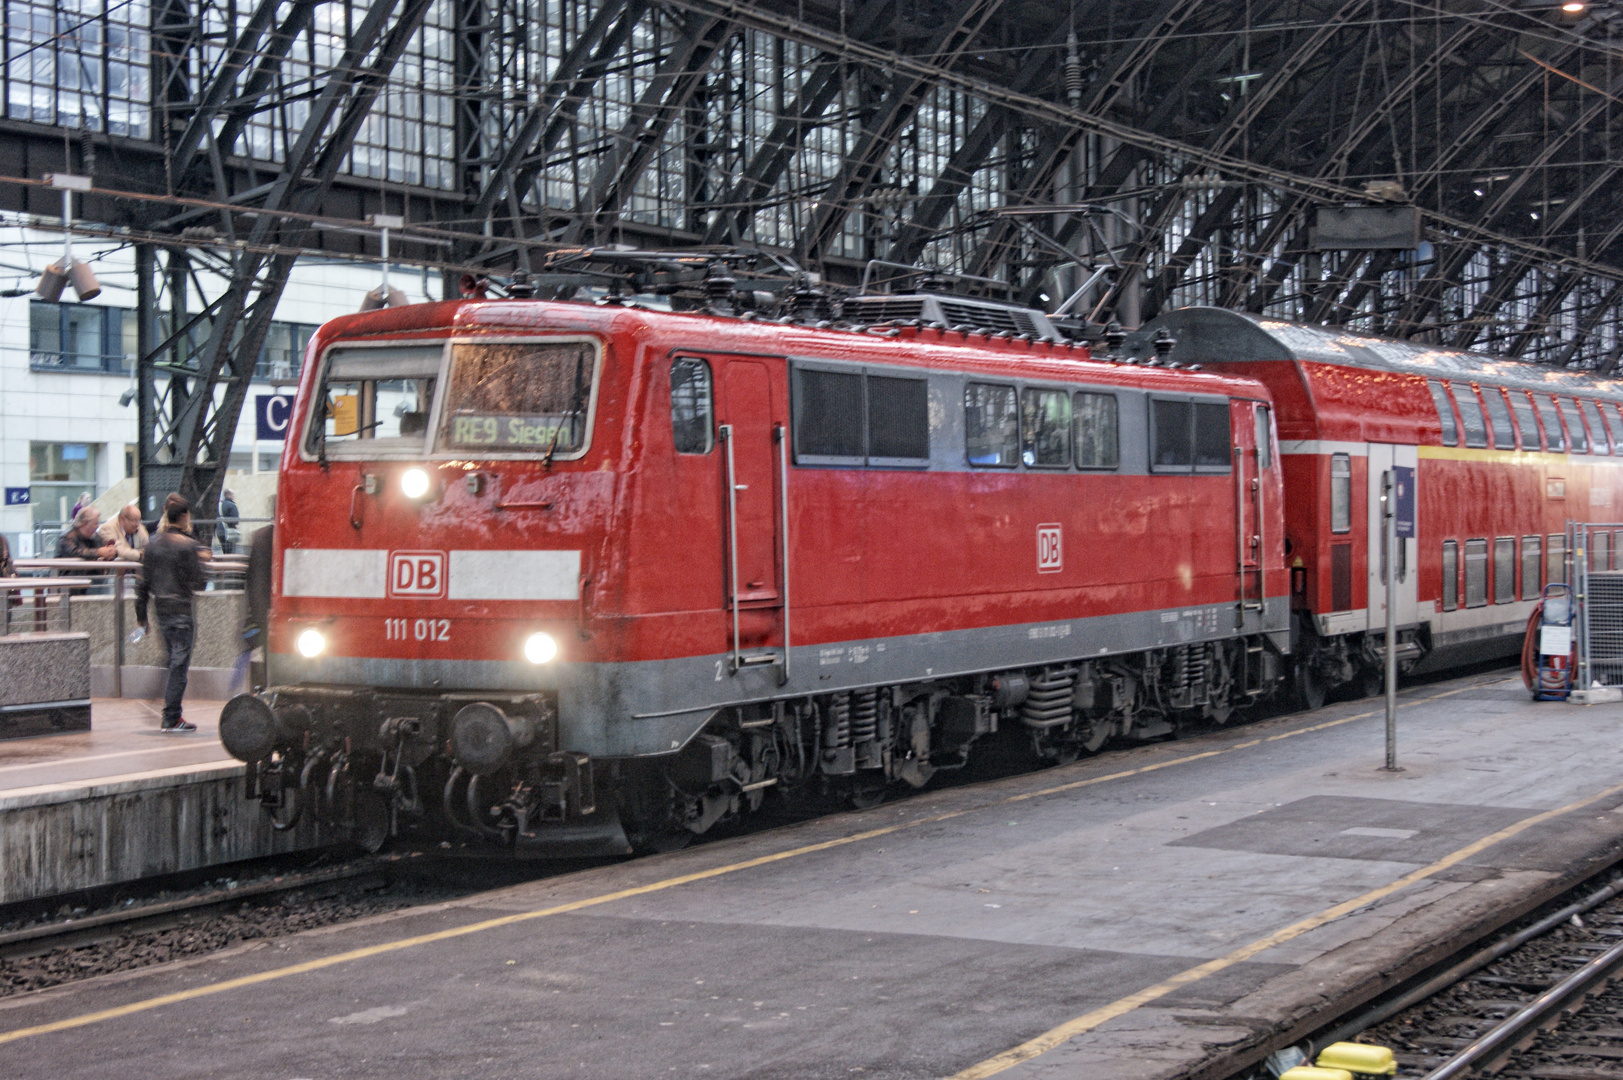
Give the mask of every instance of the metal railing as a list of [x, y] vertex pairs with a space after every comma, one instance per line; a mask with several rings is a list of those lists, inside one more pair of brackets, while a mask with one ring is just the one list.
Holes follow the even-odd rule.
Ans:
[[0, 637], [32, 633], [52, 633], [71, 632], [72, 624], [70, 596], [74, 590], [91, 584], [89, 578], [75, 577], [51, 579], [13, 577], [0, 579]]
[[[131, 596], [126, 579], [140, 574], [140, 563], [117, 560], [52, 559], [16, 559], [18, 578], [0, 579], [0, 586], [10, 582], [12, 591], [26, 590], [59, 595], [63, 609], [71, 609], [68, 598], [71, 593], [93, 591], [105, 593], [109, 588], [113, 599], [114, 697], [122, 697], [122, 679], [128, 631], [125, 615], [125, 600]], [[203, 564], [210, 588], [242, 589], [246, 581], [247, 557], [216, 555]], [[49, 576], [68, 572], [72, 577]], [[71, 613], [65, 617], [71, 625]]]
[[1588, 689], [1598, 684], [1605, 686], [1623, 686], [1623, 558], [1615, 549], [1614, 541], [1623, 531], [1623, 522], [1569, 522], [1567, 532], [1568, 579], [1572, 586], [1576, 607], [1575, 630], [1577, 657], [1574, 685], [1579, 689]]

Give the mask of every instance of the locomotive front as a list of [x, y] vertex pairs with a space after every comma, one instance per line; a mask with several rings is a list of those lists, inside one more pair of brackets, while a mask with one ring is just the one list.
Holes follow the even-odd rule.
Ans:
[[591, 852], [629, 849], [612, 809], [600, 810], [592, 759], [560, 727], [559, 693], [564, 671], [593, 647], [582, 621], [593, 557], [603, 553], [616, 482], [604, 453], [592, 454], [605, 367], [605, 334], [501, 324], [500, 305], [443, 304], [350, 317], [327, 325], [312, 343], [282, 463], [275, 535], [274, 605], [267, 641], [267, 687], [231, 700], [220, 719], [226, 749], [249, 764], [251, 791], [273, 808], [278, 829], [314, 812], [374, 848], [405, 825], [421, 822], [476, 838]]

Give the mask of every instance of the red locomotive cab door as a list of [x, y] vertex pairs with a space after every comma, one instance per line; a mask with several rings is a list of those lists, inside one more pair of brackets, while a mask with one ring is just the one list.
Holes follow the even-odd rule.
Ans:
[[779, 547], [775, 465], [777, 452], [771, 376], [765, 364], [751, 360], [730, 360], [722, 364], [720, 419], [724, 441], [722, 448], [723, 484], [731, 483], [731, 495], [725, 504], [731, 516], [724, 541], [728, 549], [728, 602], [746, 606], [776, 606], [779, 601], [778, 560]]
[[1243, 625], [1259, 617], [1264, 607], [1266, 583], [1265, 578], [1264, 514], [1262, 472], [1263, 462], [1258, 452], [1271, 455], [1267, 406], [1250, 400], [1234, 400], [1230, 402], [1233, 435], [1236, 569], [1238, 581], [1238, 598]]

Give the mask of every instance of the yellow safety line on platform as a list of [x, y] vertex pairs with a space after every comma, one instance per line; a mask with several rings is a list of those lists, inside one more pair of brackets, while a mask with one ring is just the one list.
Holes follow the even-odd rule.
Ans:
[[1069, 1021], [1007, 1051], [951, 1076], [948, 1080], [982, 1080], [1005, 1071], [1057, 1047], [1075, 1037], [1197, 981], [1242, 962], [1266, 950], [1286, 942], [1451, 867], [1476, 854], [1531, 827], [1623, 792], [1622, 783], [1567, 805], [1530, 816], [1459, 849], [1429, 865], [1252, 942], [1228, 954], [1186, 970], [1170, 978]]
[[[1374, 710], [1338, 719], [1183, 757], [1023, 793], [975, 806], [869, 830], [776, 853], [536, 910], [485, 920], [467, 925], [339, 953], [305, 962], [141, 1000], [44, 1024], [0, 1033], [0, 1045], [36, 1036], [87, 1026], [149, 1010], [369, 958], [527, 921], [567, 913], [665, 890], [867, 840], [1009, 804], [1156, 771], [1173, 766], [1207, 759], [1268, 742], [1331, 728], [1375, 715]], [[1463, 687], [1401, 704], [1406, 705], [1424, 704], [1473, 688]], [[1043, 1051], [1037, 1050], [987, 1072], [966, 1071], [962, 1077], [989, 1075]], [[1014, 1054], [1048, 1036], [1044, 1035], [1007, 1053]], [[975, 1069], [985, 1068], [1008, 1055], [1001, 1055]], [[1202, 973], [1184, 981], [1202, 977], [1208, 964], [1194, 970]], [[1350, 903], [1354, 907], [1369, 901], [1367, 897]], [[1081, 1023], [1096, 1015], [1091, 1013], [1071, 1024]], [[1565, 808], [1542, 816], [1564, 812]], [[1227, 966], [1222, 960], [1210, 962]], [[1603, 797], [1597, 794], [1586, 802]], [[1401, 883], [1388, 889], [1401, 888]]]

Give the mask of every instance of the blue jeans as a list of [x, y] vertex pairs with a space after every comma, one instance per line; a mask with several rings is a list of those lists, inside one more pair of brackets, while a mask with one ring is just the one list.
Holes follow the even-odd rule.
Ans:
[[195, 625], [192, 613], [188, 611], [169, 614], [155, 612], [159, 629], [168, 650], [168, 675], [162, 719], [163, 728], [174, 727], [182, 718], [182, 701], [188, 681], [189, 667], [195, 636]]

